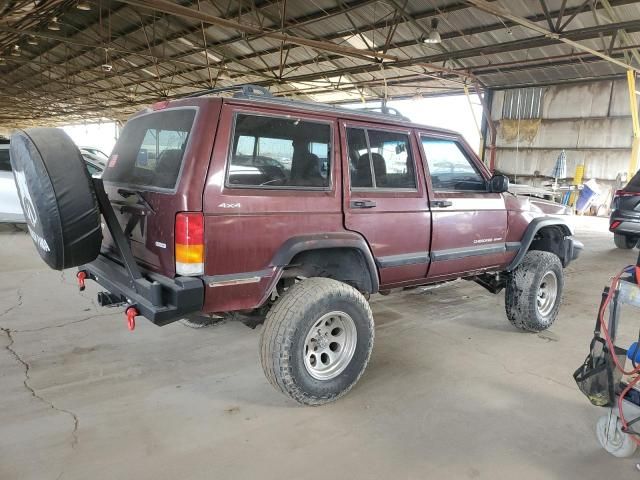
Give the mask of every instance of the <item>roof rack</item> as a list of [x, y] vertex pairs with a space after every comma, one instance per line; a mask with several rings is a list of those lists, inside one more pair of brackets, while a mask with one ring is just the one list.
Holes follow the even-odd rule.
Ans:
[[404, 120], [410, 120], [406, 116], [402, 115], [397, 109], [383, 105], [379, 107], [369, 107], [359, 108], [355, 110], [366, 112], [379, 112], [386, 115], [392, 115], [397, 116]]
[[383, 105], [379, 107], [368, 107], [352, 109], [348, 109], [335, 105], [296, 100], [274, 96], [269, 90], [261, 86], [250, 84], [240, 84], [238, 85], [209, 89], [187, 95], [182, 98], [190, 98], [211, 95], [227, 92], [236, 92], [233, 96], [234, 98], [259, 99], [269, 102], [289, 105], [294, 104], [307, 108], [320, 108], [333, 111], [340, 110], [351, 113], [358, 113], [382, 116], [394, 116], [401, 120], [411, 122], [409, 118], [401, 114], [397, 109]]
[[220, 93], [234, 91], [236, 91], [235, 97], [250, 96], [269, 97], [273, 97], [270, 91], [265, 88], [264, 87], [250, 84], [241, 84], [232, 86], [209, 89], [193, 93], [186, 96], [185, 98], [189, 98], [198, 97]]

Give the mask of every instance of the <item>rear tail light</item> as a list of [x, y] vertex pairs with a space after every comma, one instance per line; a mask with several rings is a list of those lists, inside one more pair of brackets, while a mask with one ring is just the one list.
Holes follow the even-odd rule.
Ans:
[[176, 275], [193, 276], [204, 274], [204, 223], [202, 213], [178, 213], [176, 217], [175, 230], [175, 251]]
[[615, 221], [610, 224], [610, 229], [611, 231], [617, 228], [621, 223], [621, 221]]
[[640, 196], [640, 192], [634, 192], [622, 190], [616, 190], [614, 196], [617, 197], [623, 197]]

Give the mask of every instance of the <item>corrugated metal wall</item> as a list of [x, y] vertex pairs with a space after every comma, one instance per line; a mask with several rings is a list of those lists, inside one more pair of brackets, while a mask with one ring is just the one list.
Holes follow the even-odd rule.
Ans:
[[499, 91], [493, 93], [492, 115], [497, 127], [496, 169], [506, 173], [525, 176], [550, 175], [560, 151], [565, 148], [567, 156], [567, 175], [572, 178], [576, 165], [585, 163], [585, 178], [595, 178], [599, 180], [615, 180], [618, 173], [627, 171], [631, 152], [632, 130], [627, 84], [624, 79], [583, 84]]

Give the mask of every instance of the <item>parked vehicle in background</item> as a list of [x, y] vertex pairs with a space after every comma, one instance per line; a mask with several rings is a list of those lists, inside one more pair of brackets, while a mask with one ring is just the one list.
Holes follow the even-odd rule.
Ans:
[[94, 147], [89, 147], [83, 146], [85, 147], [80, 147], [80, 150], [82, 154], [87, 153], [99, 159], [103, 163], [107, 164], [106, 163], [108, 159], [108, 155], [99, 149]]
[[[40, 256], [55, 270], [79, 265], [79, 280], [92, 279], [104, 288], [97, 298], [102, 306], [124, 305], [130, 328], [139, 314], [160, 326], [194, 315], [222, 316], [236, 311], [265, 318], [260, 341], [260, 357], [267, 380], [276, 388], [301, 404], [319, 405], [344, 396], [363, 374], [374, 344], [374, 320], [367, 299], [372, 294], [466, 278], [494, 293], [506, 290], [506, 317], [516, 328], [536, 332], [552, 326], [558, 314], [563, 290], [563, 270], [582, 250], [558, 204], [508, 193], [508, 178], [490, 173], [458, 133], [417, 125], [397, 114], [364, 112], [274, 98], [262, 88], [244, 86], [242, 95], [232, 98], [200, 97], [161, 102], [132, 117], [124, 128], [101, 179], [66, 177], [80, 159], [74, 144], [59, 130], [29, 130], [12, 136], [12, 161], [29, 179], [27, 197], [34, 199], [35, 209], [74, 219], [58, 233], [57, 224], [40, 226], [33, 237]], [[59, 187], [72, 192], [82, 210], [68, 212], [66, 205], [38, 192], [55, 192]], [[68, 161], [69, 167], [41, 178], [35, 172]], [[46, 148], [52, 141], [64, 146], [59, 152]]]
[[86, 166], [91, 176], [101, 176], [106, 166], [106, 160], [103, 160], [103, 158], [97, 155], [87, 152], [81, 150], [82, 155], [85, 161]]
[[[15, 181], [11, 166], [9, 153], [10, 149], [9, 139], [0, 138], [0, 223], [13, 223], [20, 224], [25, 223], [25, 217], [21, 206]], [[86, 167], [91, 175], [101, 175], [106, 165], [106, 160], [87, 151], [83, 151], [82, 156], [84, 159]]]
[[640, 239], [640, 170], [631, 179], [624, 188], [615, 192], [612, 204], [612, 211], [610, 217], [610, 224], [609, 229], [614, 235], [614, 242], [617, 248], [628, 249], [635, 247]]
[[21, 206], [16, 188], [15, 182], [11, 167], [9, 153], [9, 139], [0, 137], [0, 223], [25, 223], [23, 211]]

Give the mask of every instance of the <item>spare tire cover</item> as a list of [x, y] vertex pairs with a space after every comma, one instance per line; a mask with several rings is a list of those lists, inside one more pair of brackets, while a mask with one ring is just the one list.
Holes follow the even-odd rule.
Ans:
[[10, 138], [10, 159], [22, 208], [26, 218], [29, 232], [42, 259], [53, 269], [60, 270], [84, 264], [92, 261], [99, 255], [102, 238], [100, 213], [92, 181], [80, 151], [66, 133], [57, 128], [34, 128], [15, 132]]

